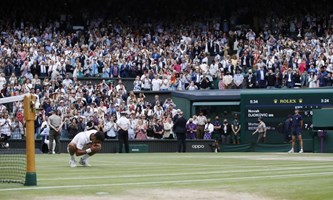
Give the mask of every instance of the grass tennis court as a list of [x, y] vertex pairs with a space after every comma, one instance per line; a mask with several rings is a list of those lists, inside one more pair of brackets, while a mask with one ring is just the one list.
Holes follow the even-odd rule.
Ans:
[[174, 199], [250, 199], [284, 199], [321, 200], [333, 198], [333, 154], [309, 154], [265, 153], [161, 153], [143, 153], [141, 154], [98, 154], [90, 158], [91, 167], [82, 167], [72, 168], [68, 167], [68, 154], [55, 155], [41, 154], [36, 155], [37, 181], [38, 186], [26, 186], [15, 184], [0, 183], [0, 199], [95, 199]]

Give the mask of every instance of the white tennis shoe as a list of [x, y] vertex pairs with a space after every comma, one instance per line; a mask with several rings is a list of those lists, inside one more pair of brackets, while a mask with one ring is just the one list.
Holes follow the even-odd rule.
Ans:
[[289, 153], [294, 153], [294, 149], [292, 147], [292, 149], [287, 152]]
[[89, 167], [92, 166], [88, 163], [87, 159], [80, 158], [79, 164], [80, 164], [85, 167]]
[[76, 161], [71, 159], [69, 161], [69, 166], [72, 168], [77, 167]]

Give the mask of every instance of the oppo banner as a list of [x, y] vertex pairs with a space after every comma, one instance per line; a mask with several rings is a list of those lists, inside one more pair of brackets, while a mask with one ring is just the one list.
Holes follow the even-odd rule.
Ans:
[[190, 152], [210, 152], [212, 151], [211, 144], [213, 142], [206, 142], [208, 141], [203, 142], [196, 140], [198, 141], [192, 142], [188, 142], [187, 145], [187, 151]]

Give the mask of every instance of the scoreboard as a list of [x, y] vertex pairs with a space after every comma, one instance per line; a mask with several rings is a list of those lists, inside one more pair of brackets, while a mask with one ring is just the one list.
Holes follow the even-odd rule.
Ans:
[[288, 115], [293, 115], [295, 109], [299, 109], [303, 119], [303, 138], [312, 138], [311, 131], [312, 133], [312, 116], [313, 112], [312, 109], [316, 109], [333, 107], [333, 89], [282, 89], [278, 90], [248, 90], [241, 93], [241, 120], [242, 128], [241, 139], [245, 142], [249, 142], [253, 141], [252, 132], [258, 127], [258, 117], [261, 117], [266, 124], [267, 128], [267, 143], [282, 143], [284, 139], [284, 135], [279, 133], [277, 129], [278, 129], [279, 124], [283, 123], [288, 117]]

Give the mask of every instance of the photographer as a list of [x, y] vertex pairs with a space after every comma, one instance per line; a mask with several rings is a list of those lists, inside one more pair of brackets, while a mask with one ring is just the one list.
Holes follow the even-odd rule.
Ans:
[[211, 82], [207, 76], [205, 75], [203, 75], [203, 76], [200, 83], [200, 89], [205, 90], [207, 90], [211, 88]]

